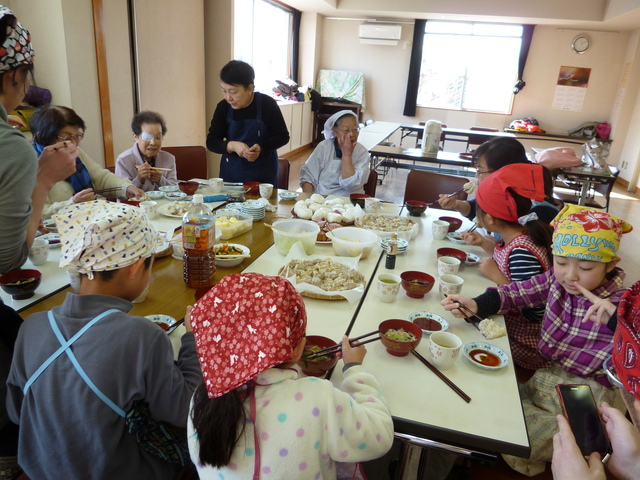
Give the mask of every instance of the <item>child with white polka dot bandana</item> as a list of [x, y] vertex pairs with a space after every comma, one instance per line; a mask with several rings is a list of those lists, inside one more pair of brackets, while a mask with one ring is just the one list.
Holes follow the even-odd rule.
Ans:
[[302, 377], [293, 367], [302, 354], [305, 345], [306, 313], [303, 300], [291, 283], [283, 277], [274, 277], [253, 273], [241, 273], [226, 276], [201, 299], [190, 314], [204, 381], [194, 394], [188, 421], [189, 450], [201, 480], [264, 478], [336, 479], [336, 462], [355, 463], [380, 457], [390, 449], [393, 439], [392, 420], [376, 379], [366, 372], [361, 364], [366, 352], [363, 346], [351, 348], [347, 336], [343, 338], [341, 356], [345, 364], [342, 391], [334, 387], [331, 382], [312, 377]]

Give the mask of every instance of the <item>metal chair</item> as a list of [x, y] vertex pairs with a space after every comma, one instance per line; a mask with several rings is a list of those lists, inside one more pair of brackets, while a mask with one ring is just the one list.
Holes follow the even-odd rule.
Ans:
[[376, 187], [377, 189], [378, 174], [375, 169], [371, 169], [369, 175], [367, 182], [364, 185], [364, 193], [372, 197], [375, 197]]
[[192, 178], [197, 178], [208, 179], [208, 168], [206, 150], [203, 146], [178, 146], [176, 147], [163, 147], [163, 150], [175, 156], [176, 160], [176, 171], [178, 179], [183, 180], [188, 180]]
[[[476, 148], [470, 149], [471, 145], [472, 146], [476, 147], [483, 144], [488, 140], [486, 136], [479, 136], [469, 135], [467, 140], [466, 151], [471, 151]], [[499, 132], [499, 129], [495, 128], [473, 126], [468, 129], [472, 130], [488, 132]]]
[[274, 187], [287, 190], [289, 188], [290, 162], [286, 159], [282, 158], [278, 158], [278, 184]]
[[[415, 200], [429, 203], [433, 203], [437, 201], [440, 194], [449, 194], [461, 190], [468, 181], [467, 178], [419, 170], [411, 170], [407, 177], [404, 196], [404, 201], [411, 200]], [[458, 194], [458, 199], [463, 200], [467, 200], [467, 195], [464, 191], [463, 193]]]

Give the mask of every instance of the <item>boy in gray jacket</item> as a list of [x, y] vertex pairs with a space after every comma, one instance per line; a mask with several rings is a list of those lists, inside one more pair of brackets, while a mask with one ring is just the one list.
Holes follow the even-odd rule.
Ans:
[[[62, 244], [60, 267], [73, 267], [83, 275], [79, 293], [68, 293], [62, 305], [28, 317], [19, 331], [8, 381], [7, 408], [11, 420], [20, 425], [18, 461], [28, 476], [35, 479], [172, 479], [179, 473], [174, 465], [143, 450], [128, 430], [123, 416], [140, 400], [147, 404], [154, 419], [185, 428], [190, 397], [202, 378], [187, 309], [184, 333], [177, 363], [167, 334], [147, 318], [127, 315], [132, 306], [131, 301], [141, 294], [149, 281], [158, 235], [140, 209], [123, 204], [95, 201], [74, 205], [60, 212], [55, 218]], [[75, 338], [72, 346], [65, 351], [62, 346]]]

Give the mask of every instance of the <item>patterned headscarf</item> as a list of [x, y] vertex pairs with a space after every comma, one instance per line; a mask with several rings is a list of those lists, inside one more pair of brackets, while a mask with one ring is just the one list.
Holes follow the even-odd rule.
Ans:
[[[7, 38], [0, 47], [0, 73], [8, 72], [24, 65], [29, 65], [33, 63], [35, 52], [32, 46], [29, 32], [16, 20], [15, 26], [7, 25]], [[0, 18], [7, 16], [15, 17], [11, 10], [4, 5], [0, 5]]]
[[545, 196], [544, 185], [543, 166], [523, 163], [506, 165], [490, 175], [478, 185], [476, 199], [479, 207], [485, 212], [494, 217], [511, 222], [517, 222], [519, 218], [516, 201], [509, 190], [514, 192], [526, 198], [538, 201], [543, 201]]
[[343, 110], [334, 114], [325, 121], [323, 133], [325, 139], [330, 139], [335, 137], [332, 129], [337, 121], [342, 117], [346, 115], [350, 115], [354, 117], [357, 122], [358, 118], [357, 115], [353, 111], [347, 110]]
[[637, 282], [625, 292], [617, 309], [617, 327], [614, 335], [613, 364], [616, 374], [624, 386], [636, 399], [640, 400], [640, 282]]
[[141, 209], [127, 204], [98, 200], [70, 205], [53, 217], [60, 236], [62, 249], [59, 267], [70, 267], [93, 278], [93, 271], [107, 271], [119, 269], [131, 265], [140, 259], [150, 256], [156, 251], [160, 239], [158, 234]]
[[267, 276], [256, 273], [240, 273], [225, 276], [221, 281], [201, 298], [191, 312], [191, 322], [195, 337], [197, 351], [209, 398], [216, 398], [246, 383], [267, 369], [291, 360], [296, 346], [305, 335], [306, 325], [306, 312], [303, 300], [293, 285], [283, 277]]
[[554, 229], [552, 248], [553, 255], [576, 258], [584, 260], [607, 263], [616, 258], [616, 253], [619, 246], [622, 234], [630, 232], [633, 228], [630, 224], [623, 220], [614, 217], [602, 211], [570, 204], [565, 206], [558, 214], [552, 222]]

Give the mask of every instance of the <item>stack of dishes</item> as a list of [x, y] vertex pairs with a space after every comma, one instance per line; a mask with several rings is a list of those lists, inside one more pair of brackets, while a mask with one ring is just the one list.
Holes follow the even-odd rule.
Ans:
[[[399, 255], [404, 253], [407, 251], [409, 244], [407, 240], [400, 238], [397, 239], [398, 244], [397, 253]], [[381, 238], [380, 243], [381, 248], [386, 251], [388, 247], [388, 243], [389, 237], [384, 237], [386, 238]]]
[[243, 202], [233, 202], [231, 203], [227, 203], [225, 206], [226, 209], [230, 209], [242, 212]]
[[241, 212], [250, 215], [253, 217], [254, 221], [262, 220], [265, 216], [265, 206], [262, 202], [258, 201], [250, 201], [243, 202]]

